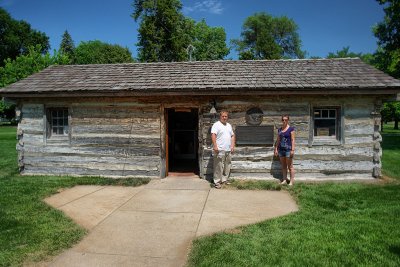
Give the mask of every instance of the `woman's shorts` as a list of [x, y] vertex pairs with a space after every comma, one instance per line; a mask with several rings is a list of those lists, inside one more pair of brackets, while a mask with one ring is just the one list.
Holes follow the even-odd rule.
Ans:
[[284, 150], [280, 150], [278, 151], [279, 157], [283, 157], [290, 158], [290, 150], [288, 151]]

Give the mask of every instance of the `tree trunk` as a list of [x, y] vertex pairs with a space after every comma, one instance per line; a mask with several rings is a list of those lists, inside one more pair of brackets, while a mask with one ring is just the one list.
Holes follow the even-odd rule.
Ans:
[[399, 129], [398, 124], [399, 120], [395, 120], [394, 129], [397, 130]]

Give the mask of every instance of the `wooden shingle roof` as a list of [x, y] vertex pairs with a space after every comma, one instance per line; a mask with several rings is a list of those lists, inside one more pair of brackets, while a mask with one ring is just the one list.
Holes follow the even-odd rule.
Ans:
[[264, 92], [283, 92], [287, 90], [294, 92], [317, 92], [344, 91], [348, 90], [359, 92], [375, 90], [377, 94], [381, 91], [400, 92], [400, 81], [378, 70], [356, 58], [350, 59], [321, 59], [287, 60], [230, 61], [209, 61], [187, 62], [115, 64], [75, 65], [53, 65], [42, 71], [0, 90], [1, 95], [13, 95], [46, 94], [69, 93], [73, 92], [82, 94], [89, 93], [105, 94], [110, 93], [135, 93], [146, 94], [167, 92], [186, 93], [214, 93], [228, 92], [232, 93], [244, 91], [249, 92], [257, 91]]

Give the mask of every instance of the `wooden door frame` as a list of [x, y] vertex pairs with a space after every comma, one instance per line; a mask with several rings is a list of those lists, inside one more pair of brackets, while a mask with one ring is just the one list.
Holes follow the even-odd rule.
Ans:
[[[200, 108], [199, 106], [187, 106], [183, 104], [172, 104], [170, 105], [161, 105], [161, 134], [162, 138], [161, 139], [161, 169], [160, 178], [167, 178], [169, 171], [169, 134], [168, 124], [169, 120], [168, 115], [168, 110], [173, 109], [180, 109], [184, 108], [191, 109], [197, 109], [198, 123], [200, 122], [200, 118], [199, 114]], [[197, 150], [198, 154], [200, 150], [200, 140], [199, 140]], [[199, 127], [197, 135], [199, 139], [200, 130], [200, 127]], [[200, 164], [199, 167], [200, 169]]]

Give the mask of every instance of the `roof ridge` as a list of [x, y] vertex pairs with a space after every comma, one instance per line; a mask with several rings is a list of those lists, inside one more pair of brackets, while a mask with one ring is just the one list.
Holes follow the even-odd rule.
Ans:
[[121, 63], [89, 64], [81, 64], [59, 65], [50, 65], [53, 66], [80, 66], [85, 67], [89, 66], [93, 67], [100, 66], [122, 66], [127, 65], [125, 66], [138, 65], [172, 65], [196, 64], [219, 63], [242, 63], [273, 62], [285, 62], [308, 61], [336, 61], [359, 60], [363, 61], [358, 57], [349, 57], [345, 58], [316, 58], [310, 59], [312, 58], [304, 59], [271, 59], [249, 60], [216, 60], [198, 61], [194, 61], [160, 62], [137, 62]]

